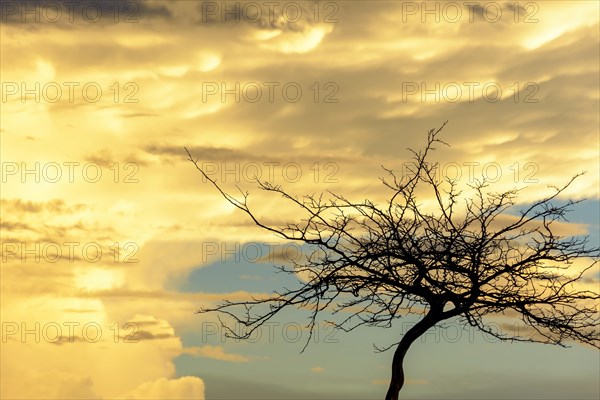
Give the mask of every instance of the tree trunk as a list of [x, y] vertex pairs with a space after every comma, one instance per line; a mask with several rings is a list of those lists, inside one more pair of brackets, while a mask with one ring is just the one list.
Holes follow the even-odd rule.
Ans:
[[409, 348], [414, 341], [441, 320], [436, 317], [438, 313], [431, 310], [426, 316], [410, 329], [406, 333], [401, 340], [394, 354], [392, 364], [392, 376], [389, 388], [385, 398], [385, 400], [398, 400], [399, 396], [399, 392], [403, 386], [404, 382], [403, 360]]

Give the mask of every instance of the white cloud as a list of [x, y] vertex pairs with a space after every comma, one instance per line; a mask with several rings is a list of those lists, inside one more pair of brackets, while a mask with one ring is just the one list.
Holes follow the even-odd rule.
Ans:
[[169, 379], [163, 378], [150, 382], [145, 382], [132, 391], [126, 394], [123, 398], [134, 400], [156, 399], [191, 400], [205, 400], [205, 389], [204, 382], [197, 377], [191, 376], [185, 376], [175, 379]]
[[249, 358], [245, 356], [226, 352], [225, 351], [222, 346], [217, 346], [206, 345], [199, 347], [192, 347], [183, 349], [183, 353], [203, 357], [224, 361], [234, 362], [239, 363], [244, 363], [249, 361]]

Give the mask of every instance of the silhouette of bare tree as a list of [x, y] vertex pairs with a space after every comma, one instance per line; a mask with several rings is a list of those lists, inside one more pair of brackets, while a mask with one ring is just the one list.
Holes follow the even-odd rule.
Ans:
[[[556, 201], [580, 174], [576, 175], [561, 187], [550, 186], [552, 193], [532, 204], [512, 218], [498, 218], [516, 205], [519, 189], [498, 193], [486, 191], [490, 183], [480, 179], [471, 185], [473, 197], [462, 198], [455, 179], [436, 179], [435, 166], [425, 160], [438, 144], [448, 145], [438, 138], [445, 124], [429, 131], [425, 148], [420, 151], [410, 150], [414, 159], [414, 167], [409, 176], [398, 177], [392, 170], [385, 169], [389, 177], [380, 179], [390, 191], [390, 198], [382, 207], [369, 200], [354, 202], [332, 192], [328, 201], [321, 196], [294, 197], [279, 186], [256, 180], [260, 189], [280, 195], [304, 213], [298, 222], [279, 227], [265, 224], [248, 206], [248, 192], [242, 192], [239, 199], [229, 194], [203, 171], [186, 148], [190, 161], [227, 201], [248, 215], [254, 224], [287, 240], [310, 246], [318, 250], [305, 254], [305, 258], [277, 268], [290, 274], [300, 274], [304, 277], [299, 288], [276, 291], [268, 297], [236, 302], [226, 301], [214, 308], [202, 308], [198, 312], [225, 315], [247, 328], [244, 332], [235, 331], [228, 323], [220, 319], [229, 336], [244, 339], [288, 306], [309, 310], [308, 327], [311, 337], [321, 311], [346, 312], [348, 317], [333, 323], [339, 329], [350, 331], [360, 326], [390, 327], [393, 321], [408, 313], [422, 314], [423, 318], [404, 334], [399, 341], [379, 351], [395, 348], [386, 400], [396, 400], [404, 383], [403, 360], [412, 343], [429, 329], [452, 317], [501, 340], [529, 341], [567, 346], [567, 341], [572, 340], [600, 348], [598, 327], [599, 317], [598, 307], [599, 294], [577, 285], [585, 273], [598, 264], [599, 248], [588, 248], [588, 238], [559, 236], [555, 226], [578, 201]], [[483, 318], [509, 311], [517, 315], [536, 334], [526, 336], [519, 333], [498, 332]], [[427, 211], [417, 202], [421, 186], [425, 186], [435, 200], [435, 210]], [[573, 262], [578, 259], [586, 265], [577, 269]]]

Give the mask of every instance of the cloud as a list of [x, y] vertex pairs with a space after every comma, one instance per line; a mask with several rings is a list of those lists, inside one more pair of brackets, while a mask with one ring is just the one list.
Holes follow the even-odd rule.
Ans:
[[[51, 399], [74, 398], [123, 398], [123, 393], [129, 393], [130, 398], [158, 398], [198, 398], [203, 395], [204, 386], [201, 379], [194, 377], [182, 379], [172, 379], [175, 375], [174, 359], [181, 354], [183, 348], [181, 342], [168, 322], [149, 315], [136, 315], [124, 321], [111, 321], [110, 307], [100, 307], [97, 313], [76, 315], [62, 315], [63, 304], [78, 304], [76, 299], [46, 301], [43, 310], [30, 310], [25, 321], [21, 309], [31, 307], [26, 303], [6, 309], [3, 303], [3, 320], [21, 322], [14, 325], [20, 330], [2, 345], [2, 398], [46, 398]], [[38, 331], [38, 340], [34, 341], [34, 334], [23, 337], [20, 329], [27, 329], [32, 332]], [[95, 360], [89, 363], [81, 364], [81, 360]], [[26, 385], [33, 380], [37, 385]], [[92, 324], [92, 329], [83, 328]]]
[[132, 23], [136, 23], [140, 21], [158, 18], [168, 19], [172, 18], [172, 13], [167, 6], [144, 0], [116, 0], [110, 3], [87, 0], [80, 1], [69, 6], [58, 3], [47, 5], [34, 0], [22, 0], [3, 7], [2, 23], [17, 24], [29, 23], [42, 22], [51, 27], [56, 24], [67, 27], [74, 22], [79, 23], [88, 23], [92, 20], [96, 23], [113, 24], [116, 17], [120, 21]]
[[[568, 237], [569, 236], [585, 235], [589, 233], [589, 224], [558, 221], [553, 221], [551, 224], [552, 231], [555, 235]], [[495, 230], [499, 230], [513, 223], [515, 223], [519, 220], [518, 216], [506, 214], [501, 214], [489, 225]], [[543, 221], [537, 219], [527, 223], [522, 227], [525, 229], [533, 229], [539, 226], [541, 227]], [[521, 206], [519, 209], [526, 210], [528, 206]]]
[[152, 316], [137, 315], [123, 325], [126, 327], [133, 328], [133, 332], [128, 332], [120, 337], [122, 341], [135, 342], [147, 340], [156, 340], [177, 338], [174, 333], [173, 329], [167, 321], [158, 319]]
[[185, 376], [175, 379], [161, 378], [151, 382], [146, 382], [140, 385], [134, 390], [124, 395], [125, 399], [137, 400], [164, 399], [182, 400], [186, 399], [193, 400], [205, 400], [205, 390], [204, 383], [200, 378], [192, 376]]
[[206, 1], [201, 1], [197, 8], [197, 18], [196, 23], [215, 27], [225, 25], [230, 27], [251, 26], [256, 29], [265, 30], [275, 30], [281, 32], [301, 32], [315, 23], [314, 18], [314, 14], [304, 3], [282, 4], [275, 2], [271, 3], [261, 2], [254, 2], [250, 4], [246, 4], [235, 1], [224, 1], [220, 2]]
[[[223, 161], [254, 161], [262, 159], [258, 156], [234, 149], [213, 147], [197, 146], [187, 146], [189, 151], [195, 159], [199, 159], [203, 161], [212, 161], [216, 160]], [[151, 154], [180, 157], [187, 160], [188, 156], [183, 146], [161, 145], [147, 145], [143, 150]]]
[[189, 354], [201, 357], [204, 357], [218, 360], [231, 362], [238, 363], [244, 363], [250, 360], [245, 356], [230, 353], [226, 353], [222, 346], [217, 346], [205, 345], [200, 347], [195, 347], [185, 348], [183, 351], [184, 354]]
[[23, 200], [18, 198], [14, 199], [5, 199], [0, 200], [0, 202], [4, 210], [8, 209], [11, 213], [17, 213], [23, 215], [34, 213], [40, 213], [45, 212], [53, 214], [58, 213], [70, 213], [85, 210], [89, 207], [84, 204], [75, 204], [67, 205], [64, 199], [56, 199], [45, 201], [36, 202]]
[[317, 48], [327, 34], [333, 31], [333, 29], [330, 25], [329, 27], [314, 27], [307, 31], [303, 32], [295, 32], [288, 35], [278, 35], [260, 42], [259, 46], [266, 49], [275, 50], [285, 54], [300, 54], [309, 52]]
[[[62, 97], [55, 103], [12, 94], [2, 104], [2, 166], [54, 162], [63, 165], [61, 182], [2, 172], [2, 243], [89, 241], [98, 242], [107, 258], [92, 264], [80, 253], [53, 263], [12, 258], [2, 265], [2, 320], [19, 322], [54, 321], [96, 322], [102, 325], [105, 339], [93, 345], [77, 334], [73, 342], [26, 344], [12, 338], [2, 346], [2, 398], [110, 398], [157, 393], [167, 398], [201, 389], [199, 378], [177, 378], [176, 358], [186, 349], [181, 338], [197, 338], [197, 325], [206, 318], [193, 312], [224, 298], [243, 300], [254, 294], [244, 290], [214, 293], [180, 293], [175, 288], [195, 270], [213, 262], [219, 256], [204, 257], [202, 242], [242, 243], [273, 240], [273, 236], [253, 228], [247, 216], [231, 209], [185, 158], [184, 145], [197, 157], [209, 162], [299, 162], [304, 173], [300, 182], [289, 182], [277, 168], [275, 182], [299, 196], [330, 190], [356, 200], [383, 201], [389, 194], [378, 181], [384, 165], [399, 171], [411, 155], [405, 148], [421, 148], [430, 129], [451, 120], [442, 137], [453, 146], [435, 151], [434, 160], [462, 165], [463, 185], [469, 172], [463, 163], [480, 163], [476, 173], [481, 176], [485, 164], [497, 163], [502, 172], [494, 191], [539, 181], [520, 199], [525, 203], [547, 192], [547, 184], [559, 184], [581, 170], [590, 171], [573, 186], [570, 196], [598, 198], [598, 14], [595, 2], [548, 2], [515, 7], [502, 3], [503, 20], [488, 24], [483, 7], [475, 8], [475, 22], [469, 22], [465, 7], [460, 22], [421, 22], [422, 15], [404, 16], [401, 2], [321, 2], [301, 4], [303, 17], [297, 22], [271, 17], [263, 7], [259, 21], [253, 23], [252, 7], [243, 2], [118, 1], [121, 20], [133, 10], [138, 23], [112, 22], [114, 2], [100, 2], [104, 18], [97, 25], [84, 20], [79, 12], [75, 23], [20, 23], [21, 15], [10, 15], [2, 25], [3, 82], [24, 83], [28, 89], [54, 81], [63, 87]], [[237, 183], [249, 185], [251, 207], [267, 223], [299, 222], [297, 210], [254, 188], [249, 182], [226, 182], [235, 195]], [[257, 81], [264, 89], [257, 103], [246, 102], [243, 94], [203, 98], [206, 82], [231, 87]], [[413, 82], [430, 89], [457, 81], [464, 90], [458, 102], [419, 93], [407, 97], [403, 84]], [[232, 354], [219, 347], [198, 347], [199, 362], [231, 361], [226, 367], [244, 366], [245, 355]], [[498, 83], [504, 95], [499, 102], [487, 102], [480, 91], [470, 100], [464, 82]], [[136, 263], [114, 263], [113, 243], [136, 243]], [[202, 6], [208, 3], [239, 8], [221, 23], [220, 10], [203, 22]], [[96, 104], [82, 97], [82, 86], [94, 82], [102, 87], [102, 96]], [[85, 181], [81, 166], [95, 162], [103, 170], [100, 182]], [[556, 232], [569, 235], [586, 233], [592, 226], [560, 223]], [[283, 97], [285, 83], [299, 84], [303, 96], [295, 103]], [[122, 326], [129, 321], [138, 324], [137, 343], [121, 343], [133, 331]], [[63, 162], [78, 162], [73, 183]], [[272, 103], [263, 83], [277, 82]], [[64, 82], [78, 82], [72, 102]], [[536, 6], [538, 23], [522, 23]], [[589, 275], [583, 285], [596, 289], [597, 277]], [[116, 321], [121, 328], [115, 344], [111, 326]], [[137, 165], [137, 170], [123, 168], [130, 162]], [[277, 393], [292, 393], [287, 385]], [[136, 182], [124, 181], [132, 172]], [[338, 22], [323, 22], [330, 15]], [[78, 11], [90, 2], [79, 2]]]

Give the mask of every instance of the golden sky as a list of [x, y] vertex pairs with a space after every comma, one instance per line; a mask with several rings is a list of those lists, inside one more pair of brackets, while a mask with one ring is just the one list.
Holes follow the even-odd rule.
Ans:
[[[200, 270], [214, 266], [248, 242], [277, 242], [223, 200], [187, 160], [184, 145], [224, 188], [250, 190], [250, 204], [258, 214], [275, 223], [292, 222], [297, 215], [283, 202], [256, 189], [250, 178], [256, 173], [298, 195], [334, 191], [355, 200], [384, 200], [388, 194], [378, 178], [384, 175], [382, 165], [400, 172], [411, 157], [406, 149], [423, 147], [427, 131], [449, 121], [441, 137], [452, 145], [433, 154], [445, 175], [459, 174], [461, 186], [484, 174], [499, 190], [528, 186], [520, 200], [525, 205], [582, 170], [588, 172], [569, 189], [569, 197], [591, 199], [564, 232], [598, 239], [599, 165], [599, 5], [593, 1], [475, 2], [335, 1], [216, 2], [196, 1], [83, 1], [72, 7], [59, 2], [3, 1], [0, 28], [1, 81], [0, 126], [2, 170], [1, 398], [141, 398], [223, 398], [231, 370], [237, 375], [230, 381], [250, 392], [309, 396], [308, 387], [334, 399], [339, 384], [358, 396], [383, 397], [391, 354], [372, 354], [370, 333], [360, 332], [347, 343], [365, 348], [360, 354], [368, 372], [357, 371], [344, 361], [338, 371], [334, 362], [341, 347], [323, 345], [298, 362], [298, 347], [219, 343], [204, 340], [202, 330], [212, 317], [193, 314], [201, 306], [276, 289], [265, 276], [224, 272], [213, 288], [191, 278]], [[600, 390], [593, 378], [600, 369], [595, 351], [577, 346], [563, 361], [578, 357], [582, 370], [567, 376], [540, 367], [532, 380], [549, 393], [562, 393], [548, 381], [563, 379], [570, 392], [593, 398]], [[489, 391], [470, 391], [483, 375], [475, 365], [450, 392], [443, 392], [444, 367], [430, 370], [415, 360], [406, 392], [435, 398], [490, 395]], [[479, 343], [462, 349], [476, 359], [482, 348], [502, 358], [501, 348]], [[551, 349], [533, 349], [539, 359], [558, 357]], [[457, 358], [450, 344], [442, 352]], [[291, 377], [304, 382], [283, 384]], [[415, 349], [433, 357], [433, 350]]]

